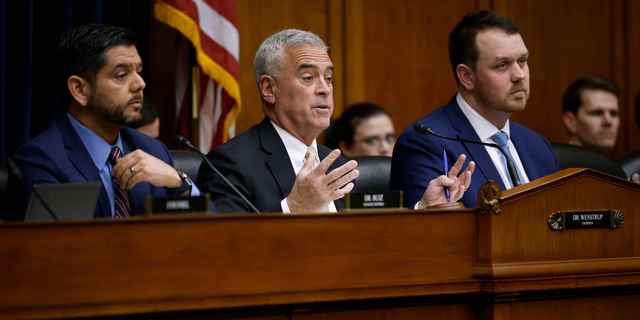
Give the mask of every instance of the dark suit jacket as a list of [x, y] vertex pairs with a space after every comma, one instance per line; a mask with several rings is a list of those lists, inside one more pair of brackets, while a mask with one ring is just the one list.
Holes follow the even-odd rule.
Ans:
[[[280, 201], [289, 195], [295, 182], [296, 176], [284, 144], [269, 119], [265, 117], [261, 123], [252, 127], [246, 132], [234, 138], [211, 151], [207, 157], [216, 168], [251, 202], [262, 212], [282, 212]], [[202, 192], [209, 192], [221, 213], [246, 213], [251, 211], [241, 198], [203, 162], [200, 168], [197, 183]], [[319, 159], [323, 159], [332, 151], [318, 143]], [[347, 162], [343, 157], [339, 157], [329, 168], [329, 172]], [[337, 209], [343, 208], [342, 199], [334, 201]]]
[[[465, 154], [467, 158], [464, 167], [472, 160], [476, 162], [476, 169], [472, 176], [472, 183], [460, 201], [468, 208], [477, 207], [477, 196], [481, 185], [490, 180], [497, 182], [501, 189], [505, 191], [505, 187], [500, 176], [484, 146], [451, 141], [432, 136], [426, 136], [415, 132], [411, 123], [401, 134], [394, 148], [391, 171], [389, 190], [403, 190], [405, 206], [412, 207], [420, 200], [430, 181], [443, 174], [442, 160], [443, 150], [446, 150], [451, 167], [460, 154]], [[523, 166], [530, 181], [540, 178], [560, 170], [552, 148], [547, 140], [542, 136], [518, 124], [510, 122], [511, 139], [515, 146]], [[470, 123], [458, 105], [454, 97], [447, 105], [438, 109], [416, 122], [427, 126], [437, 133], [447, 136], [475, 141], [481, 140]]]
[[[60, 183], [101, 181], [98, 170], [83, 143], [65, 114], [59, 118], [39, 136], [24, 145], [16, 151], [13, 158], [22, 171], [26, 179], [34, 183]], [[163, 143], [137, 131], [129, 128], [125, 128], [120, 132], [123, 147], [123, 151], [125, 155], [138, 149], [142, 150], [172, 166], [173, 161], [169, 151]], [[7, 200], [8, 207], [6, 220], [20, 220], [24, 218], [31, 191], [24, 185], [9, 179], [7, 190]], [[169, 195], [164, 187], [156, 187], [146, 182], [142, 182], [137, 184], [129, 191], [132, 215], [139, 215], [145, 213], [145, 199], [147, 195], [160, 196], [165, 196]], [[94, 217], [111, 217], [111, 208], [106, 191], [103, 185], [99, 193], [98, 201], [94, 213]]]

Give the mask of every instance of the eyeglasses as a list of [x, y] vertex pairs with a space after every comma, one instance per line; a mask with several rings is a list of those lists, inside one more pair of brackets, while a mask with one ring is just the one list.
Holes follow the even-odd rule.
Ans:
[[396, 134], [389, 134], [383, 137], [379, 136], [373, 136], [365, 138], [366, 139], [358, 140], [354, 141], [354, 143], [364, 143], [370, 146], [375, 147], [379, 147], [382, 143], [382, 141], [386, 141], [389, 144], [394, 144], [396, 140], [395, 135]]

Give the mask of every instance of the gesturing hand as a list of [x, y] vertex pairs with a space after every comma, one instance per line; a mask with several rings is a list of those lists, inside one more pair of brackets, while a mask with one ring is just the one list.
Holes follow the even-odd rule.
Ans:
[[112, 174], [125, 189], [131, 189], [138, 183], [143, 181], [159, 187], [176, 188], [181, 186], [183, 182], [176, 170], [165, 162], [141, 150], [136, 150], [117, 160], [117, 164], [114, 166]]
[[444, 175], [438, 177], [438, 178], [431, 180], [423, 196], [418, 205], [418, 209], [424, 209], [430, 206], [445, 203], [447, 203], [444, 188], [446, 186], [450, 188], [450, 199], [455, 202], [461, 199], [471, 182], [471, 177], [475, 167], [475, 162], [471, 161], [464, 172], [458, 176], [466, 159], [465, 155], [461, 154], [449, 172], [448, 177]]
[[[291, 192], [287, 198], [287, 204], [291, 213], [314, 212], [318, 212], [335, 200], [342, 198], [353, 189], [354, 183], [348, 182], [359, 176], [359, 172], [356, 168], [357, 162], [352, 160], [341, 166], [326, 174], [327, 170], [331, 165], [340, 155], [340, 151], [337, 149], [331, 152], [325, 159], [321, 161], [317, 167], [313, 170], [313, 156], [306, 161], [296, 178], [296, 180]], [[342, 189], [339, 188], [346, 184]]]

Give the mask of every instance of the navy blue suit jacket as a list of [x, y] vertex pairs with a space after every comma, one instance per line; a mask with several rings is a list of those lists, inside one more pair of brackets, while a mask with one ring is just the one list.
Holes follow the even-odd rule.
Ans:
[[[449, 163], [451, 167], [460, 154], [465, 154], [467, 157], [464, 169], [472, 159], [476, 164], [476, 168], [472, 176], [471, 184], [460, 201], [467, 208], [477, 207], [477, 196], [481, 185], [490, 180], [496, 181], [502, 190], [506, 189], [498, 172], [484, 146], [451, 141], [432, 136], [426, 136], [415, 132], [411, 123], [401, 134], [394, 148], [391, 171], [389, 190], [403, 190], [405, 206], [412, 208], [421, 198], [431, 180], [443, 174], [442, 159], [444, 149], [447, 153]], [[548, 141], [541, 135], [532, 131], [521, 125], [510, 122], [510, 135], [529, 180], [532, 181], [560, 170], [553, 151]], [[435, 132], [448, 137], [481, 141], [471, 124], [458, 105], [455, 97], [445, 106], [438, 109], [416, 122], [426, 125]]]
[[[26, 179], [35, 184], [101, 181], [98, 170], [83, 143], [65, 114], [52, 123], [42, 134], [25, 144], [15, 152], [13, 158], [22, 171]], [[173, 160], [169, 151], [163, 143], [137, 131], [130, 128], [124, 128], [120, 133], [123, 147], [123, 151], [125, 155], [138, 149], [142, 150], [172, 166]], [[7, 220], [20, 220], [24, 219], [31, 192], [24, 184], [20, 184], [10, 178], [8, 182], [6, 195], [7, 203]], [[147, 195], [158, 196], [170, 196], [164, 187], [157, 187], [145, 182], [139, 182], [129, 191], [132, 215], [145, 214], [145, 199]], [[111, 217], [111, 207], [104, 184], [101, 188], [93, 217]]]
[[[261, 212], [282, 212], [281, 201], [290, 194], [296, 178], [295, 172], [284, 144], [269, 119], [265, 117], [261, 123], [253, 126], [246, 132], [234, 138], [211, 151], [207, 156], [214, 166]], [[209, 192], [221, 213], [246, 213], [251, 211], [247, 204], [203, 162], [200, 167], [197, 182], [198, 186], [202, 192]], [[324, 159], [332, 150], [318, 143], [318, 154], [320, 159]], [[330, 167], [328, 172], [346, 163], [344, 157], [339, 157]], [[338, 210], [344, 207], [341, 199], [333, 201]]]

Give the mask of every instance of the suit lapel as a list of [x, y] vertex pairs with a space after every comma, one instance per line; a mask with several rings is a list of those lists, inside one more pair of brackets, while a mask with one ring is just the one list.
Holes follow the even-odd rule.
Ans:
[[[487, 181], [492, 180], [499, 184], [502, 190], [506, 190], [503, 181], [494, 165], [491, 158], [486, 150], [485, 146], [466, 143], [461, 143], [468, 153], [472, 160], [476, 162], [476, 168], [474, 173], [474, 177], [479, 171]], [[468, 140], [481, 142], [479, 137], [471, 124], [458, 105], [454, 97], [450, 103], [451, 107], [445, 109], [451, 124], [451, 126], [458, 131], [457, 138]], [[458, 155], [452, 155], [457, 158]]]
[[[74, 129], [66, 115], [64, 115], [58, 120], [58, 124], [63, 141], [66, 149], [68, 149], [68, 159], [85, 179], [85, 181], [102, 181], [93, 161], [87, 150]], [[98, 206], [100, 209], [100, 215], [105, 218], [105, 212], [110, 212], [110, 205], [105, 187], [102, 186], [99, 193], [98, 200]]]
[[285, 147], [275, 129], [266, 116], [258, 127], [259, 135], [263, 150], [268, 154], [267, 163], [272, 175], [279, 186], [282, 198], [286, 197], [291, 191], [295, 182], [296, 177], [287, 152]]

